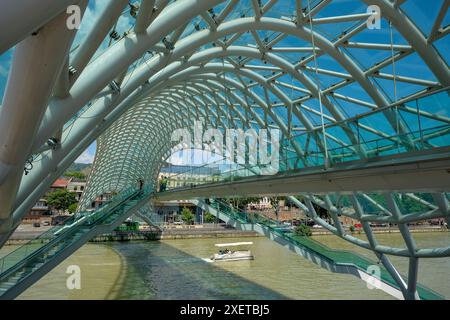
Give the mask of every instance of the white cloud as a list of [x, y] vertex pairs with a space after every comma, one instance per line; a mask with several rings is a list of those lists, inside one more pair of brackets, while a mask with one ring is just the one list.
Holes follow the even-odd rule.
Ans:
[[90, 150], [86, 150], [74, 161], [77, 163], [82, 163], [89, 164], [93, 163], [95, 157], [96, 156], [88, 151]]

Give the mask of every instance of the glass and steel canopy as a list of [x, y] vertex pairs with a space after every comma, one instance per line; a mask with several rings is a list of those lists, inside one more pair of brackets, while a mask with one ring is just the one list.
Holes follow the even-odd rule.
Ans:
[[[206, 127], [221, 128], [277, 128], [281, 130], [285, 169], [374, 156], [379, 154], [404, 152], [448, 145], [448, 53], [446, 41], [446, 4], [436, 2], [433, 9], [416, 16], [424, 4], [417, 1], [404, 1], [396, 5], [388, 1], [266, 1], [228, 1], [204, 10], [164, 34], [160, 41], [133, 61], [128, 68], [119, 94], [128, 93], [140, 83], [142, 92], [133, 107], [124, 108], [123, 114], [100, 139], [99, 151], [96, 170], [119, 173], [113, 178], [119, 189], [143, 175], [150, 180], [154, 179], [162, 159], [168, 158], [172, 149], [171, 134], [176, 128], [192, 128], [195, 120], [203, 119]], [[94, 58], [93, 64], [136, 33], [136, 23], [139, 19], [139, 9], [135, 19], [129, 16], [138, 7], [144, 8], [147, 3], [136, 3], [125, 8], [114, 30], [121, 36], [115, 40], [107, 37]], [[165, 7], [168, 14], [182, 3], [162, 1], [159, 5]], [[380, 11], [378, 27], [370, 7], [376, 4]], [[96, 183], [95, 194], [113, 187], [110, 180], [105, 188]], [[152, 24], [165, 18], [162, 12]], [[419, 39], [427, 44], [425, 49], [420, 43]], [[127, 172], [128, 165], [134, 173]], [[76, 46], [73, 55], [77, 55]]]
[[[72, 1], [41, 0], [39, 5], [27, 0], [19, 4], [11, 0], [5, 0], [0, 11], [0, 92], [3, 96], [0, 112], [0, 230], [1, 244], [19, 224], [23, 216], [62, 172], [93, 142], [97, 141], [96, 158], [80, 208], [84, 208], [99, 195], [127, 189], [142, 178], [156, 190], [159, 171], [174, 151], [173, 132], [184, 128], [193, 133], [196, 123], [201, 122], [204, 128], [246, 130], [277, 129], [280, 133], [280, 171], [287, 173], [320, 166], [326, 170], [336, 165], [352, 161], [373, 162], [384, 156], [446, 150], [450, 145], [449, 60], [449, 1], [389, 0], [190, 0], [95, 1], [80, 0], [74, 8]], [[434, 215], [449, 219], [448, 190], [433, 190], [423, 196], [420, 185], [412, 185], [405, 199], [392, 192], [379, 197], [356, 192], [345, 201], [360, 209], [377, 211], [381, 215], [399, 215], [411, 213], [402, 210], [402, 199], [414, 200], [425, 211], [435, 210]], [[331, 194], [305, 195], [305, 202], [319, 204], [335, 213], [342, 196]], [[230, 167], [221, 173], [224, 178], [235, 175], [258, 175], [258, 166]], [[83, 16], [80, 28], [69, 28], [67, 22], [78, 14]], [[407, 242], [410, 255], [415, 247]]]
[[[36, 120], [30, 120], [30, 132], [15, 133], [29, 146], [12, 154], [5, 149], [1, 159], [5, 169], [12, 160], [18, 163], [11, 173], [20, 174], [21, 161], [35, 169], [23, 177], [17, 196], [6, 192], [2, 217], [7, 217], [28, 199], [29, 206], [38, 194], [30, 195], [54, 167], [62, 168], [73, 160], [98, 137], [98, 149], [94, 171], [85, 196], [86, 200], [109, 190], [119, 190], [141, 177], [154, 182], [161, 165], [172, 150], [171, 132], [180, 128], [192, 128], [195, 121], [203, 120], [205, 126], [220, 129], [279, 129], [281, 134], [282, 170], [323, 164], [327, 165], [353, 159], [367, 159], [380, 154], [397, 153], [448, 146], [449, 103], [448, 90], [450, 75], [448, 67], [448, 1], [435, 1], [426, 4], [420, 1], [283, 1], [187, 1], [83, 1], [78, 6], [83, 17], [79, 30], [72, 30], [65, 40], [55, 45], [61, 65], [57, 65], [32, 83], [48, 83], [46, 91], [36, 87], [41, 99], [31, 107], [36, 109]], [[20, 122], [9, 121], [8, 114], [20, 100], [14, 86], [20, 84], [21, 55], [37, 56], [31, 50], [36, 44], [26, 45], [27, 39], [19, 25], [16, 33], [4, 35], [5, 41], [1, 48], [2, 70], [10, 76], [9, 86], [5, 87], [2, 111], [5, 132]], [[49, 30], [49, 17], [36, 10], [33, 17], [38, 25], [23, 27], [56, 39], [64, 30]], [[4, 12], [14, 14], [17, 6], [7, 2]], [[47, 150], [50, 138], [58, 142], [57, 150]], [[66, 21], [73, 12], [68, 10], [61, 13]], [[8, 50], [8, 46], [21, 41], [19, 45]], [[60, 12], [68, 6], [60, 2]]]

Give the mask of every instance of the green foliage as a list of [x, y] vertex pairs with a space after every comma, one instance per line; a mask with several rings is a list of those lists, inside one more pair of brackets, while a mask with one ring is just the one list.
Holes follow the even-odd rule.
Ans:
[[77, 203], [76, 197], [76, 193], [63, 189], [64, 190], [58, 190], [53, 192], [49, 194], [45, 197], [47, 201], [48, 205], [58, 210], [68, 210], [71, 205]]
[[209, 212], [206, 212], [203, 219], [205, 223], [211, 223], [215, 222], [216, 219], [214, 215]]
[[65, 172], [64, 175], [66, 177], [71, 177], [81, 179], [86, 179], [86, 175], [82, 172], [76, 171], [67, 171], [69, 172]]
[[74, 203], [70, 205], [67, 210], [68, 210], [70, 214], [72, 214], [76, 212], [78, 205], [78, 203]]
[[187, 224], [192, 224], [194, 221], [194, 215], [191, 211], [191, 210], [184, 206], [181, 212], [181, 219]]
[[355, 233], [355, 228], [352, 224], [349, 228], [351, 230], [349, 231], [353, 233], [354, 231]]
[[311, 228], [308, 226], [304, 224], [300, 224], [300, 225], [296, 227], [294, 231], [295, 235], [300, 236], [311, 236], [312, 234]]
[[72, 163], [69, 168], [67, 168], [66, 172], [79, 171], [83, 171], [88, 169], [92, 166], [91, 164], [77, 163]]

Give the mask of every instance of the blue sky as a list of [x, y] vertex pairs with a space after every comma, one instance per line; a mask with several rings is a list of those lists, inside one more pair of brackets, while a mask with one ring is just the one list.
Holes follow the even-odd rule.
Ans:
[[96, 142], [93, 142], [78, 158], [75, 162], [80, 163], [85, 163], [89, 164], [93, 162], [95, 156], [96, 146]]
[[[402, 8], [416, 23], [419, 28], [424, 34], [428, 35], [435, 19], [444, 0], [425, 1], [421, 0], [410, 0], [402, 4]], [[399, 62], [397, 66], [397, 73], [406, 76], [416, 77], [431, 80], [436, 80], [417, 54], [413, 54]], [[358, 1], [351, 0], [335, 0], [319, 13], [318, 18], [343, 14], [348, 14], [364, 12], [367, 6]], [[81, 42], [92, 28], [96, 18], [109, 1], [101, 0], [90, 0], [89, 5], [85, 13], [81, 27], [74, 42], [74, 46]], [[389, 25], [383, 21], [381, 30], [365, 30], [351, 40], [353, 41], [389, 43]], [[358, 49], [347, 50], [356, 60], [363, 67], [383, 58], [386, 52], [369, 51]], [[14, 48], [0, 55], [0, 99], [4, 95], [8, 74], [11, 64]], [[288, 15], [294, 7], [295, 0], [286, 0], [286, 3], [277, 3], [273, 8], [269, 16]], [[339, 93], [370, 101], [365, 92], [355, 85], [351, 85], [341, 89]], [[324, 68], [337, 71], [344, 71], [329, 56], [323, 56], [318, 59], [319, 68]], [[119, 19], [116, 29], [120, 34], [128, 30], [134, 21], [128, 13]], [[450, 61], [450, 50], [448, 42], [442, 39], [435, 43], [436, 48], [446, 61]], [[90, 163], [94, 159], [96, 145], [94, 142], [77, 160], [77, 162]], [[337, 34], [347, 26], [341, 25], [324, 25], [318, 26], [320, 32], [329, 35]], [[422, 89], [419, 87], [398, 83], [398, 96], [401, 97]], [[297, 46], [310, 45], [292, 37], [288, 37], [278, 45], [282, 46]], [[392, 81], [382, 80], [377, 80], [388, 96], [393, 97], [393, 88]], [[337, 81], [324, 75], [319, 78], [324, 86]], [[395, 43], [405, 44], [407, 42], [394, 30]], [[240, 1], [241, 13], [247, 5], [251, 9], [250, 0]], [[96, 55], [101, 54], [107, 47], [108, 40], [103, 42]], [[450, 22], [450, 15], [448, 12], [442, 24], [447, 26]], [[392, 67], [390, 66], [381, 71], [392, 74]], [[284, 56], [288, 59], [298, 59], [298, 57]], [[316, 107], [315, 102], [310, 101], [311, 106]], [[245, 34], [241, 41], [247, 40]], [[352, 111], [358, 113], [356, 106]], [[237, 15], [231, 14], [230, 19]], [[290, 82], [287, 78], [283, 81]]]

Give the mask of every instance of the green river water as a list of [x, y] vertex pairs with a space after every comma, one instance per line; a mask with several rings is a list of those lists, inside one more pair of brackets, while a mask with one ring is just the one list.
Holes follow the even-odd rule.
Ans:
[[[366, 283], [350, 275], [334, 274], [323, 269], [264, 237], [239, 239], [192, 239], [138, 242], [119, 242], [103, 244], [87, 244], [22, 294], [18, 299], [394, 299], [378, 289], [368, 289]], [[450, 299], [450, 258], [420, 259], [419, 281]], [[252, 251], [256, 260], [216, 263], [208, 263], [201, 259], [206, 258], [216, 251], [215, 242], [253, 241]], [[450, 236], [448, 232], [413, 234], [419, 247], [447, 246]], [[334, 236], [316, 236], [315, 239], [333, 248], [349, 249], [373, 258], [369, 251], [354, 246]], [[67, 270], [68, 265], [79, 265], [81, 270], [81, 290], [68, 290], [66, 286]], [[376, 236], [381, 243], [402, 246], [400, 234], [380, 234]], [[407, 259], [393, 257], [392, 261], [403, 274], [407, 269]], [[2, 249], [3, 254], [16, 246], [9, 246]]]

